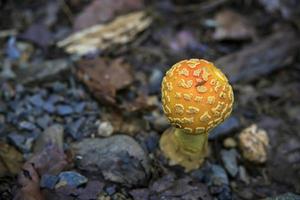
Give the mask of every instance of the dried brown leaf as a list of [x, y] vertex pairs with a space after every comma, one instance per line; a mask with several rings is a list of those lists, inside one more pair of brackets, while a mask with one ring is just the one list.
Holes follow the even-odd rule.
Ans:
[[22, 169], [22, 172], [19, 174], [18, 181], [21, 186], [21, 189], [18, 191], [16, 197], [15, 195], [15, 200], [43, 200], [44, 198], [42, 194], [40, 189], [39, 182], [40, 181], [39, 176], [35, 168], [33, 163], [28, 162], [26, 163], [25, 163]]
[[129, 85], [133, 81], [133, 77], [130, 71], [130, 66], [122, 61], [121, 59], [118, 59], [110, 61], [108, 60], [98, 58], [93, 60], [81, 60], [78, 65], [79, 65], [77, 73], [78, 78], [85, 84], [97, 99], [104, 103], [113, 104], [117, 103], [115, 102], [116, 91], [124, 88]]

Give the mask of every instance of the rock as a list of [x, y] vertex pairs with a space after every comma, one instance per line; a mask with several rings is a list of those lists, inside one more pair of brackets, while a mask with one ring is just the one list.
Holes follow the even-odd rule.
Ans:
[[240, 122], [236, 117], [232, 116], [231, 116], [220, 125], [218, 126], [210, 132], [209, 137], [210, 140], [213, 140], [229, 134], [236, 129], [240, 127]]
[[300, 195], [299, 195], [292, 193], [284, 193], [286, 194], [278, 195], [280, 196], [266, 198], [265, 200], [298, 200], [300, 199]]
[[54, 144], [61, 150], [63, 150], [63, 144], [64, 130], [63, 126], [58, 124], [55, 124], [49, 127], [42, 133], [39, 136], [36, 140], [35, 144], [34, 145], [34, 152], [41, 152], [46, 146], [50, 144]]
[[88, 179], [80, 174], [76, 172], [72, 171], [64, 171], [66, 172], [62, 172], [58, 175], [59, 179], [58, 183], [55, 186], [55, 188], [60, 188], [58, 187], [66, 186], [77, 187], [86, 183], [87, 183]]
[[54, 189], [56, 184], [59, 180], [59, 177], [54, 175], [53, 175], [46, 174], [42, 175], [40, 182], [40, 186], [41, 188]]
[[239, 179], [243, 181], [244, 183], [249, 184], [250, 183], [249, 176], [247, 174], [245, 167], [241, 166], [239, 166], [239, 171], [238, 169], [239, 173]]
[[232, 200], [232, 197], [230, 187], [227, 185], [222, 185], [220, 186], [213, 186], [209, 187], [210, 193], [215, 195], [215, 197], [216, 195], [218, 200]]
[[68, 105], [58, 105], [57, 107], [57, 111], [58, 115], [64, 116], [72, 114], [74, 112], [72, 107]]
[[153, 69], [151, 74], [149, 78], [149, 90], [151, 94], [156, 93], [160, 91], [161, 82], [163, 77], [163, 74], [161, 70], [157, 69]]
[[231, 137], [226, 138], [223, 142], [223, 144], [225, 148], [235, 148], [237, 145], [237, 143], [235, 139]]
[[71, 62], [65, 59], [57, 59], [55, 60], [50, 60], [43, 62], [37, 62], [31, 65], [30, 68], [18, 69], [20, 70], [16, 71], [17, 76], [17, 80], [21, 82], [23, 84], [27, 84], [34, 83], [57, 80], [59, 76], [60, 75], [64, 73], [70, 69], [72, 65]]
[[150, 196], [152, 196], [148, 199], [170, 199], [174, 200], [185, 199], [200, 199], [211, 200], [212, 198], [209, 193], [208, 190], [207, 186], [199, 182], [193, 182], [193, 178], [185, 176], [177, 179], [174, 175], [174, 174], [169, 173], [169, 174], [162, 177], [157, 180], [149, 187], [150, 191]]
[[163, 132], [164, 131], [169, 127], [170, 127], [170, 123], [165, 115], [156, 114], [158, 115], [153, 117], [156, 119], [154, 119], [153, 124], [155, 130], [159, 132]]
[[135, 140], [128, 136], [124, 135], [117, 135], [106, 138], [94, 138], [84, 139], [81, 141], [72, 145], [72, 148], [75, 154], [79, 158], [78, 163], [78, 167], [92, 173], [96, 174], [101, 173], [105, 179], [115, 182], [123, 184], [128, 186], [139, 185], [145, 185], [150, 175], [150, 161], [145, 152]]
[[41, 96], [42, 95], [37, 94], [29, 98], [30, 103], [34, 106], [37, 107], [42, 107], [44, 103], [44, 101]]
[[49, 127], [49, 125], [53, 123], [52, 119], [49, 115], [45, 114], [44, 115], [36, 119], [36, 122], [39, 127], [43, 129], [47, 129], [45, 128]]
[[254, 124], [249, 127], [243, 130], [239, 135], [239, 145], [242, 152], [243, 157], [248, 160], [252, 162], [259, 163], [265, 163], [267, 159], [267, 150], [269, 146], [269, 139], [267, 134], [265, 130], [261, 129], [258, 129], [257, 125]]
[[34, 131], [32, 130], [36, 129], [36, 127], [34, 123], [27, 121], [21, 121], [19, 124], [19, 128], [22, 130]]
[[78, 139], [82, 137], [80, 130], [85, 123], [84, 122], [86, 121], [84, 117], [80, 117], [80, 118], [72, 122], [67, 124], [67, 130], [68, 134], [70, 134], [74, 139]]
[[54, 113], [55, 111], [55, 107], [52, 102], [48, 101], [43, 104], [43, 108], [46, 112], [50, 113]]
[[24, 153], [29, 153], [31, 150], [31, 146], [32, 148], [34, 138], [30, 137], [27, 137], [21, 134], [15, 133], [10, 133], [8, 136], [8, 140], [17, 148]]
[[228, 177], [224, 169], [219, 165], [213, 165], [211, 166], [210, 179], [210, 184], [212, 185], [219, 186], [223, 184], [228, 185], [229, 183]]
[[107, 137], [112, 135], [114, 131], [114, 127], [112, 125], [109, 121], [103, 121], [105, 122], [100, 122], [100, 123], [98, 127], [98, 132], [97, 132], [99, 136], [106, 137]]
[[[297, 54], [297, 50], [299, 49], [300, 43], [297, 39], [297, 33], [291, 30], [284, 30], [276, 33], [266, 38], [264, 38], [246, 47], [241, 50], [225, 56], [218, 59], [215, 63], [227, 76], [231, 83], [244, 82], [248, 82], [256, 80], [262, 77], [266, 76], [272, 72], [283, 68], [291, 64], [294, 58]], [[271, 48], [274, 51], [270, 51]], [[276, 49], [273, 47], [276, 46]]]
[[221, 157], [224, 165], [229, 174], [233, 177], [235, 177], [236, 176], [238, 172], [237, 157], [237, 153], [235, 149], [230, 149], [232, 150], [222, 150], [221, 153]]

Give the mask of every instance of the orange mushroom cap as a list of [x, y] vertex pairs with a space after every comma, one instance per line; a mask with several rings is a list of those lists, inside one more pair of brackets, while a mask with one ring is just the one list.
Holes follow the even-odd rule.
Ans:
[[192, 59], [181, 61], [172, 66], [167, 72], [162, 82], [162, 102], [164, 111], [171, 124], [177, 128], [182, 129], [187, 133], [192, 134], [200, 134], [208, 132], [226, 119], [231, 114], [234, 98], [232, 89], [226, 77], [219, 69], [214, 66], [214, 64], [203, 59]]

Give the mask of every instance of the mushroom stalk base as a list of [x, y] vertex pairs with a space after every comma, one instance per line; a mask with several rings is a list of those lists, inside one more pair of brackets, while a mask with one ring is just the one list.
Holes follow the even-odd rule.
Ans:
[[196, 135], [190, 135], [184, 132], [180, 129], [178, 129], [171, 127], [164, 132], [160, 140], [160, 147], [166, 157], [170, 159], [169, 165], [180, 165], [184, 167], [187, 172], [192, 170], [197, 169], [202, 165], [207, 154], [208, 137], [207, 133]]

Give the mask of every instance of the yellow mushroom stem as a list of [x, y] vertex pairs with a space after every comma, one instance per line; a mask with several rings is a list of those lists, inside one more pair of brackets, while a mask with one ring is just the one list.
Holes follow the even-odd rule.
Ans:
[[170, 127], [162, 134], [160, 141], [160, 147], [164, 153], [166, 157], [170, 158], [169, 163], [171, 165], [179, 165], [184, 166], [186, 172], [196, 169], [200, 167], [204, 161], [207, 155], [208, 145], [208, 133], [203, 133], [198, 135], [194, 135], [188, 134], [181, 129]]
[[181, 129], [176, 128], [174, 132], [174, 133], [176, 137], [175, 137], [181, 148], [187, 151], [192, 153], [196, 153], [201, 154], [205, 156], [207, 147], [208, 139], [208, 134], [206, 133], [198, 134], [196, 135], [188, 134]]

